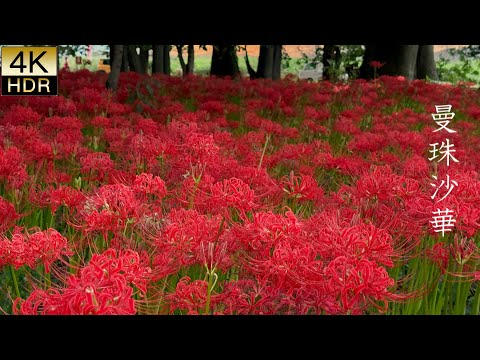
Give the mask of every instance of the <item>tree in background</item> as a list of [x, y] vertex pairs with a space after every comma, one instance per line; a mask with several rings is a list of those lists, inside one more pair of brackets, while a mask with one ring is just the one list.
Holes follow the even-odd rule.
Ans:
[[109, 75], [106, 83], [106, 87], [111, 90], [116, 91], [118, 87], [118, 82], [123, 58], [123, 54], [125, 46], [123, 45], [111, 45], [111, 71]]
[[171, 71], [170, 62], [170, 53], [171, 45], [153, 45], [152, 73], [152, 74], [161, 73], [161, 74], [170, 75]]
[[240, 76], [240, 72], [238, 64], [238, 58], [236, 54], [237, 49], [235, 45], [211, 45], [213, 46], [211, 66], [210, 75], [215, 76], [222, 77], [229, 76], [233, 78]]
[[187, 45], [187, 61], [186, 63], [183, 57], [183, 50], [185, 46], [186, 45], [175, 45], [177, 50], [178, 54], [179, 61], [182, 69], [182, 74], [183, 76], [187, 76], [189, 74], [193, 74], [194, 70], [194, 62], [195, 58], [194, 45]]
[[427, 77], [434, 80], [438, 80], [438, 75], [436, 70], [436, 66], [434, 58], [433, 45], [366, 45], [363, 63], [360, 69], [360, 77], [371, 80], [374, 76], [374, 71], [370, 64], [373, 60], [385, 64], [378, 71], [378, 75], [382, 75], [403, 76], [409, 80], [418, 79], [426, 79]]
[[276, 80], [280, 79], [281, 75], [282, 63], [282, 45], [260, 45], [260, 50], [257, 68], [256, 72], [250, 64], [247, 49], [247, 45], [245, 45], [245, 59], [249, 76], [253, 79], [260, 78]]

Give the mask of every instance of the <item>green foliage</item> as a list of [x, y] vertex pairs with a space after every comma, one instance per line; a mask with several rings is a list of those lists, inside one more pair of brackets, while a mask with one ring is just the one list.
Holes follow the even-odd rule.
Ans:
[[449, 49], [447, 55], [448, 56], [442, 56], [437, 62], [437, 70], [440, 80], [453, 83], [464, 82], [469, 82], [480, 83], [480, 45], [469, 45], [459, 49]]
[[[334, 60], [330, 61], [328, 70], [329, 74], [332, 79], [344, 79], [348, 77], [348, 79], [357, 79], [360, 66], [363, 60], [363, 56], [365, 48], [363, 45], [338, 45], [340, 50], [340, 62], [338, 63]], [[301, 58], [295, 60], [298, 65], [303, 65], [307, 63], [323, 62], [323, 47], [316, 45], [315, 52], [312, 57], [301, 51]], [[286, 67], [290, 66], [288, 62]]]
[[57, 47], [58, 51], [58, 55], [63, 57], [64, 56], [82, 56], [86, 55], [88, 47], [88, 45], [58, 45]]

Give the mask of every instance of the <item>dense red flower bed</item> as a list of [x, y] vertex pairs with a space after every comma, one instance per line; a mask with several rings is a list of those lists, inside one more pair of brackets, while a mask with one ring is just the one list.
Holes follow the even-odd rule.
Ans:
[[[480, 95], [474, 90], [383, 76], [372, 83], [359, 80], [349, 84], [256, 81], [193, 77], [183, 78], [122, 74], [116, 96], [104, 89], [104, 77], [84, 71], [74, 73], [62, 72], [59, 87], [62, 97], [0, 97], [0, 267], [3, 292], [15, 300], [12, 312], [24, 314], [181, 314], [357, 314], [386, 312], [393, 303], [421, 297], [447, 273], [456, 274], [476, 290], [480, 217], [479, 145]], [[455, 232], [443, 238], [429, 226], [434, 206], [431, 183], [434, 166], [428, 159], [429, 143], [443, 141], [430, 115], [438, 104], [451, 104], [456, 115], [450, 126], [458, 131], [449, 135], [459, 161], [448, 173], [459, 185], [444, 203], [456, 212]], [[434, 264], [427, 286], [403, 286], [412, 276], [410, 261], [421, 258]], [[16, 293], [6, 269], [11, 266], [21, 286]], [[460, 260], [461, 267], [448, 268], [449, 257]]]

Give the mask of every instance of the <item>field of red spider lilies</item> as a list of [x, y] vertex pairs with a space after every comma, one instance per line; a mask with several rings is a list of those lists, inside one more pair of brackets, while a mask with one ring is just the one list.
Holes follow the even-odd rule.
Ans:
[[[205, 78], [148, 77], [132, 73], [121, 74], [119, 91], [114, 95], [104, 89], [105, 77], [84, 71], [60, 73], [60, 97], [0, 97], [0, 307], [5, 314], [478, 314], [480, 306], [480, 204], [480, 93], [475, 90], [388, 77], [344, 84]], [[429, 159], [429, 144], [445, 141], [445, 133], [437, 132], [431, 115], [440, 104], [450, 104], [456, 115], [449, 126], [458, 132], [447, 134], [459, 162], [447, 167]], [[459, 185], [441, 202], [455, 213], [456, 225], [443, 235], [432, 228], [432, 212], [438, 208], [432, 197], [432, 175], [443, 176], [446, 171]]]

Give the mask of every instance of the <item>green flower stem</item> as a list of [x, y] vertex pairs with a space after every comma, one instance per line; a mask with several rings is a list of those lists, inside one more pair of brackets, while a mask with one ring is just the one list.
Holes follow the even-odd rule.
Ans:
[[266, 150], [268, 143], [271, 137], [271, 135], [269, 132], [266, 136], [266, 138], [265, 145], [264, 145], [260, 160], [258, 167], [258, 170], [260, 170], [262, 165], [263, 160]]
[[472, 304], [472, 315], [478, 315], [480, 312], [480, 282], [477, 282], [475, 293]]
[[210, 309], [211, 293], [213, 289], [213, 284], [214, 270], [210, 271], [208, 271], [208, 280], [207, 297], [206, 301], [205, 310], [204, 314], [210, 314]]
[[17, 298], [19, 298], [21, 297], [20, 294], [18, 283], [16, 275], [16, 272], [13, 266], [11, 265], [8, 267], [10, 268], [10, 272], [14, 287], [15, 291], [15, 294]]

